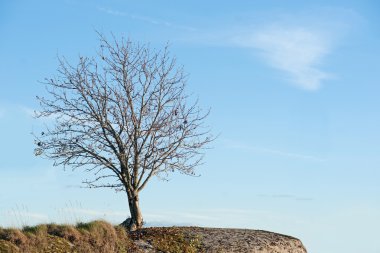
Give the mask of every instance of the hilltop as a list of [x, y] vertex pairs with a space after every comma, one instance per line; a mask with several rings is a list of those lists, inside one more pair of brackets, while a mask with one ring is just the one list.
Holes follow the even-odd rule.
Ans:
[[236, 252], [269, 253], [307, 253], [300, 240], [289, 236], [258, 230], [191, 227], [160, 227], [146, 228], [129, 233], [119, 226], [114, 226], [104, 221], [95, 221], [88, 223], [79, 223], [75, 226], [67, 225], [47, 224], [19, 229], [0, 229], [0, 253], [37, 252], [72, 252], [85, 253], [89, 252], [108, 253], [156, 253], [160, 252], [181, 253], [219, 253]]

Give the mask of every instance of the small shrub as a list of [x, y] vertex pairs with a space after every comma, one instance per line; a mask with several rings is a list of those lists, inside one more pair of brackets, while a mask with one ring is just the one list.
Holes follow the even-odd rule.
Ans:
[[118, 235], [114, 227], [110, 224], [104, 221], [95, 221], [87, 223], [78, 223], [75, 228], [81, 233], [81, 239], [78, 244], [75, 244], [75, 248], [80, 252], [97, 252], [101, 253], [116, 252], [120, 252], [116, 250], [121, 247], [119, 247], [120, 242], [119, 241]]
[[47, 230], [48, 234], [60, 237], [65, 239], [72, 243], [74, 243], [81, 240], [81, 234], [73, 226], [67, 225], [62, 225], [50, 224], [47, 226]]
[[48, 229], [47, 230], [48, 225], [42, 224], [44, 225], [39, 225], [31, 227], [29, 226], [24, 227], [22, 230], [23, 233], [30, 237], [34, 235], [35, 236], [40, 238], [42, 237], [46, 237]]
[[16, 229], [2, 229], [0, 232], [0, 239], [11, 242], [12, 243], [18, 246], [22, 245], [27, 243], [28, 239], [20, 230]]

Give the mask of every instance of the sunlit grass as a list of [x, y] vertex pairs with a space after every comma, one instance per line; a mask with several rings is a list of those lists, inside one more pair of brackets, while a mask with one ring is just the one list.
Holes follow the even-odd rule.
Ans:
[[199, 238], [186, 236], [179, 228], [145, 228], [135, 232], [130, 233], [120, 226], [114, 226], [107, 222], [98, 220], [86, 223], [78, 223], [74, 225], [43, 224], [35, 226], [26, 226], [21, 229], [11, 228], [0, 228], [0, 252], [37, 252], [80, 252], [119, 253], [140, 252], [135, 242], [142, 240], [151, 244], [154, 248], [163, 252], [180, 253], [190, 253], [201, 252]]

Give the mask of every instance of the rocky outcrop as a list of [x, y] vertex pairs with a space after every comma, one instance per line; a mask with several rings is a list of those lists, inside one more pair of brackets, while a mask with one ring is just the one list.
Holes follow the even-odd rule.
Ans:
[[300, 240], [293, 237], [266, 231], [258, 230], [191, 227], [154, 227], [139, 229], [133, 232], [127, 231], [124, 227], [112, 225], [103, 221], [95, 221], [88, 223], [81, 223], [76, 226], [50, 224], [24, 228], [22, 231], [17, 229], [0, 229], [0, 253], [40, 252], [65, 252], [69, 253], [79, 252], [112, 253], [128, 252], [133, 253], [167, 253], [171, 252], [192, 253], [308, 253]]
[[194, 228], [185, 228], [184, 232], [199, 236], [202, 246], [207, 253], [250, 253], [307, 253], [307, 251], [300, 240], [296, 238], [271, 232], [259, 230], [239, 229], [231, 229], [205, 228], [198, 227]]
[[[201, 246], [199, 252], [212, 253], [307, 253], [307, 251], [299, 239], [289, 236], [271, 232], [259, 230], [239, 229], [207, 228], [197, 227], [177, 227], [178, 231], [184, 234], [189, 238], [197, 238]], [[149, 242], [145, 242], [143, 248], [139, 248], [145, 253], [153, 253], [162, 252], [146, 245]]]

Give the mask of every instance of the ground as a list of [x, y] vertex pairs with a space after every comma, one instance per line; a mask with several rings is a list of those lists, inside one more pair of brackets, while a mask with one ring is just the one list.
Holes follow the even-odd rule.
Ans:
[[58, 253], [62, 252], [69, 253], [85, 253], [89, 252], [110, 253], [228, 253], [240, 252], [255, 253], [307, 253], [300, 240], [293, 237], [265, 231], [257, 230], [190, 227], [164, 227], [146, 228], [130, 233], [120, 226], [114, 226], [104, 221], [95, 221], [88, 223], [80, 223], [75, 226], [50, 224], [28, 227], [21, 229], [0, 229], [0, 253], [35, 253], [45, 252]]

